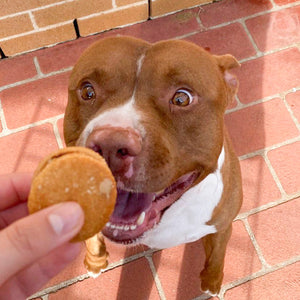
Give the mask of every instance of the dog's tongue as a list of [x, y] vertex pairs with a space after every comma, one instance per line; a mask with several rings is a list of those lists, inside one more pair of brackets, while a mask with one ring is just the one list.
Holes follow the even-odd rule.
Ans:
[[118, 189], [117, 198], [114, 211], [110, 218], [110, 222], [117, 223], [130, 224], [136, 221], [137, 219], [143, 211], [147, 211], [151, 206], [152, 201], [155, 197], [155, 193], [138, 193], [130, 192]]

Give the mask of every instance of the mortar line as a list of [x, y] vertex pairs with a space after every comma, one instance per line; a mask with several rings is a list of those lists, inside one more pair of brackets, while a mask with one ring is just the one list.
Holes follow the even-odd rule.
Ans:
[[42, 74], [38, 74], [31, 78], [20, 81], [10, 84], [0, 87], [0, 92], [7, 89], [19, 86], [25, 84], [33, 82], [39, 80], [39, 79], [48, 78], [52, 76], [59, 75], [71, 71], [73, 67], [66, 67], [68, 68], [59, 69], [61, 70], [51, 72], [46, 74], [40, 73]]
[[243, 107], [243, 105], [238, 96], [238, 94], [235, 94], [235, 99], [237, 103], [237, 106], [236, 107], [240, 108], [242, 105]]
[[260, 51], [255, 41], [254, 40], [254, 39], [247, 26], [246, 25], [245, 21], [240, 21], [239, 23], [241, 24], [249, 39], [256, 52], [256, 55], [262, 55], [262, 51]]
[[296, 136], [296, 137], [289, 139], [279, 143], [274, 144], [270, 146], [250, 152], [246, 154], [239, 156], [239, 160], [241, 161], [246, 159], [251, 158], [258, 155], [263, 155], [264, 153], [281, 147], [287, 145], [300, 141], [300, 136]]
[[248, 218], [246, 218], [242, 220], [243, 223], [247, 232], [254, 247], [258, 257], [262, 265], [262, 269], [266, 269], [267, 268], [271, 266], [266, 262], [266, 261], [263, 254], [261, 249], [256, 239], [255, 234], [254, 234], [248, 221]]
[[[179, 9], [175, 11], [165, 13], [163, 16], [159, 15], [160, 16], [155, 16], [151, 17], [151, 20], [157, 19], [168, 16], [179, 13], [183, 11], [186, 11], [191, 10], [195, 8], [200, 7], [200, 11], [202, 7], [207, 5], [212, 4], [212, 2], [210, 3], [205, 3], [199, 4], [199, 3], [193, 6], [186, 8]], [[156, 0], [151, 0], [154, 1]], [[216, 0], [218, 1], [220, 0]]]
[[284, 103], [287, 109], [290, 114], [291, 117], [299, 131], [300, 131], [300, 120], [298, 120], [296, 116], [295, 116], [293, 111], [288, 103], [286, 99], [287, 94], [286, 94], [282, 96], [283, 103]]
[[[126, 5], [122, 6], [121, 6], [107, 10], [96, 13], [91, 14], [86, 16], [83, 16], [76, 19], [81, 20], [83, 20], [95, 17], [102, 15], [108, 14], [114, 12], [115, 12], [129, 8], [133, 7], [137, 7], [142, 5], [144, 4], [148, 4], [148, 0], [141, 0], [141, 1]], [[127, 23], [126, 26], [128, 25]]]
[[199, 6], [199, 9], [196, 15], [196, 20], [199, 26], [201, 31], [206, 29], [206, 28], [203, 24], [200, 18], [200, 14], [202, 10], [203, 12], [203, 10], [202, 6]]
[[28, 13], [34, 29], [36, 30], [40, 29], [39, 28], [37, 24], [34, 16], [32, 12], [33, 11], [29, 11]]
[[252, 209], [248, 211], [238, 214], [234, 221], [242, 220], [250, 216], [260, 212], [266, 211], [266, 210], [285, 203], [292, 201], [300, 197], [300, 191], [290, 195], [289, 195], [283, 198], [278, 199], [280, 200], [273, 201], [268, 203]]
[[293, 92], [299, 91], [300, 89], [300, 87], [294, 87], [290, 89], [283, 92], [278, 93], [268, 96], [264, 97], [254, 101], [252, 101], [248, 103], [243, 103], [239, 101], [240, 103], [241, 104], [231, 109], [227, 109], [225, 113], [225, 114], [229, 114], [233, 112], [259, 104], [267, 102], [273, 100], [277, 98], [282, 98], [282, 95], [287, 95]]
[[38, 27], [38, 29], [33, 29], [35, 30], [28, 31], [10, 36], [6, 37], [0, 39], [0, 42], [2, 42], [10, 40], [17, 38], [26, 36], [31, 34], [38, 33], [53, 29], [69, 24], [72, 24], [73, 22], [73, 20], [68, 20], [66, 21], [57, 23], [42, 27]]
[[[90, 278], [93, 279], [88, 273], [86, 273], [75, 277], [61, 282], [55, 285], [42, 290], [30, 296], [27, 300], [42, 297], [42, 296], [57, 292], [58, 291], [71, 285], [76, 283]], [[101, 274], [131, 262], [143, 257], [151, 253], [157, 252], [158, 250], [149, 249], [149, 250], [144, 251], [128, 257], [126, 257], [116, 262], [114, 262], [108, 265], [108, 267], [102, 270], [100, 275], [98, 276], [101, 276]]]
[[268, 154], [269, 151], [267, 151], [262, 155], [269, 170], [278, 188], [279, 189], [282, 196], [282, 197], [286, 197], [287, 195], [287, 194], [284, 189], [278, 176], [269, 159], [267, 154]]
[[112, 0], [112, 7], [115, 8], [117, 7], [116, 2], [116, 0]]
[[[245, 277], [236, 280], [223, 286], [222, 287], [219, 295], [223, 297], [224, 297], [225, 293], [229, 290], [245, 283], [276, 271], [280, 270], [284, 268], [300, 261], [300, 256], [297, 256], [285, 261], [269, 267], [264, 270], [261, 270]], [[198, 300], [197, 298], [193, 300]]]
[[0, 101], [0, 120], [2, 128], [2, 132], [1, 130], [0, 135], [4, 133], [5, 134], [8, 130], [6, 121], [5, 116], [2, 105], [1, 98]]
[[60, 149], [64, 147], [62, 139], [60, 135], [59, 130], [57, 125], [58, 119], [56, 120], [52, 123], [53, 127], [54, 134], [57, 142], [58, 146]]
[[38, 59], [35, 55], [33, 58], [33, 60], [38, 76], [40, 77], [38, 78], [43, 78], [45, 76], [41, 70], [40, 65], [38, 61]]
[[145, 257], [147, 260], [150, 267], [155, 284], [161, 300], [166, 300], [166, 297], [163, 288], [161, 284], [161, 282], [157, 273], [157, 271], [153, 262], [152, 258], [152, 254], [150, 255], [146, 255]]
[[219, 24], [208, 27], [208, 29], [214, 29], [218, 28], [235, 23], [236, 22], [244, 22], [250, 19], [255, 18], [260, 16], [269, 14], [275, 12], [281, 11], [285, 9], [292, 8], [297, 6], [300, 4], [300, 1], [280, 6], [274, 7], [273, 7], [270, 9], [252, 14], [252, 15], [239, 18]]
[[275, 0], [269, 0], [273, 6], [273, 8], [277, 7], [278, 5], [273, 1]]
[[28, 300], [29, 300], [43, 297], [49, 294], [54, 293], [60, 290], [76, 283], [84, 280], [90, 278], [88, 274], [84, 274], [73, 278], [59, 283], [51, 287], [49, 287], [32, 295], [25, 299]]
[[58, 6], [66, 3], [66, 1], [69, 2], [74, 2], [78, 0], [66, 0], [64, 1], [58, 2], [46, 5], [39, 7], [29, 9], [15, 13], [14, 13], [0, 17], [0, 21], [7, 18], [19, 16], [24, 14], [37, 11], [42, 10], [56, 6]]
[[42, 120], [29, 124], [22, 126], [17, 128], [11, 129], [6, 128], [5, 132], [1, 132], [0, 134], [0, 138], [8, 136], [12, 134], [13, 134], [29, 129], [42, 125], [49, 123], [52, 124], [57, 120], [63, 118], [64, 116], [64, 114], [60, 114], [60, 115]]

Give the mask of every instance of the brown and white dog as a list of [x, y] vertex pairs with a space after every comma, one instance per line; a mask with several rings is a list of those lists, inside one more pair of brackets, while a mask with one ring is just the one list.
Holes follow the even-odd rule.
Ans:
[[[206, 255], [205, 269], [200, 274], [202, 291], [212, 294], [218, 293], [222, 284], [225, 249], [231, 233], [232, 222], [240, 209], [242, 198], [241, 177], [239, 163], [230, 143], [224, 124], [224, 113], [227, 106], [232, 100], [237, 89], [238, 83], [236, 78], [227, 71], [240, 65], [232, 55], [216, 56], [189, 42], [177, 40], [164, 41], [153, 44], [137, 39], [126, 37], [114, 37], [101, 40], [86, 50], [77, 62], [70, 77], [69, 90], [69, 99], [65, 115], [64, 128], [65, 141], [68, 146], [75, 145], [89, 147], [104, 157], [117, 181], [118, 195], [115, 208], [109, 222], [103, 230], [105, 236], [115, 242], [125, 244], [143, 244], [152, 248], [161, 249], [195, 241], [202, 237]], [[87, 244], [91, 254], [96, 260], [103, 239], [92, 238]]]

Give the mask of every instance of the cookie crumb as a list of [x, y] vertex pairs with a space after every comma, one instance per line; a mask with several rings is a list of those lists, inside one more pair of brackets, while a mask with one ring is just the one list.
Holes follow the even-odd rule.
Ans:
[[106, 197], [109, 198], [112, 188], [112, 181], [109, 179], [107, 178], [103, 180], [100, 184], [99, 189], [101, 194], [106, 194]]

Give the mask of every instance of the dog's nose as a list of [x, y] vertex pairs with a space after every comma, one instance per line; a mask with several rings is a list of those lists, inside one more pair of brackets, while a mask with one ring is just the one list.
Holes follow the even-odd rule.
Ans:
[[92, 149], [102, 155], [106, 161], [113, 173], [120, 172], [127, 172], [132, 162], [133, 157], [137, 156], [141, 152], [142, 146], [141, 141], [141, 137], [137, 131], [131, 128], [111, 127], [102, 127], [94, 130], [89, 136], [86, 143], [87, 147]]

